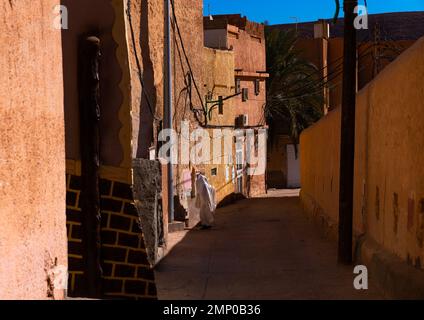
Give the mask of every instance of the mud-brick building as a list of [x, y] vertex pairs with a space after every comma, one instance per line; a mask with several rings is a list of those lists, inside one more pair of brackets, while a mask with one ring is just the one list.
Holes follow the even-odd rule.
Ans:
[[[132, 118], [132, 130], [131, 134], [133, 158], [138, 159], [137, 163], [153, 161], [157, 169], [160, 148], [162, 144], [158, 136], [163, 128], [164, 90], [164, 1], [138, 0], [130, 2], [129, 23], [128, 28], [130, 37], [128, 44], [130, 55], [130, 63]], [[190, 81], [192, 96], [191, 105], [198, 107], [203, 100], [203, 90], [201, 78], [203, 65], [203, 24], [202, 1], [189, 0], [191, 1], [174, 1], [175, 15], [178, 21], [179, 33], [172, 23], [172, 46], [171, 50], [173, 106], [173, 127], [181, 137], [181, 121], [187, 121], [192, 131], [196, 120], [190, 110], [189, 93], [187, 83], [189, 77], [187, 59], [193, 73], [190, 79], [195, 79], [200, 95], [195, 92], [194, 81]], [[166, 249], [168, 229], [168, 208], [167, 204], [168, 182], [166, 170], [156, 170], [161, 181], [160, 186], [153, 194], [148, 194], [151, 204], [143, 208], [147, 222], [151, 227], [151, 232], [146, 234], [147, 247], [153, 248], [152, 261], [157, 262], [162, 256]], [[188, 216], [189, 200], [191, 199], [192, 179], [192, 166], [188, 164], [177, 164], [174, 169], [174, 199], [176, 210], [176, 218], [184, 223]], [[152, 174], [148, 166], [135, 175], [141, 177]], [[149, 188], [141, 188], [138, 195], [145, 195]], [[187, 58], [184, 55], [179, 35], [181, 36]], [[141, 201], [137, 204], [142, 207], [145, 201]], [[185, 227], [182, 222], [178, 227]], [[174, 9], [170, 14], [174, 16]]]
[[[263, 24], [252, 22], [238, 14], [232, 15], [215, 15], [204, 18], [204, 42], [206, 47], [227, 51], [234, 55], [234, 90], [232, 94], [236, 94], [232, 102], [233, 111], [230, 120], [237, 128], [254, 130], [256, 141], [259, 130], [266, 129], [264, 110], [266, 99], [266, 88], [265, 81], [268, 76], [266, 69], [265, 37]], [[246, 161], [248, 149], [246, 136], [243, 143], [236, 145], [235, 158], [241, 160], [235, 169], [235, 185], [236, 193], [242, 194], [247, 197], [265, 193], [265, 174], [248, 174], [249, 165]], [[256, 149], [252, 152], [261, 151]]]
[[[237, 61], [243, 60], [235, 50], [208, 45], [204, 40], [203, 5], [201, 1], [190, 0], [186, 1], [174, 1], [175, 17], [173, 16], [171, 37], [172, 41], [171, 59], [172, 65], [173, 125], [178, 137], [178, 164], [174, 164], [174, 201], [176, 221], [184, 221], [192, 225], [199, 221], [193, 209], [194, 183], [194, 171], [203, 170], [217, 191], [217, 202], [221, 205], [234, 198], [236, 194], [247, 196], [265, 191], [260, 176], [253, 178], [251, 184], [246, 173], [248, 167], [244, 164], [238, 172], [241, 179], [237, 179], [236, 154], [235, 142], [231, 143], [232, 152], [225, 152], [224, 143], [216, 144], [213, 130], [228, 130], [233, 134], [236, 128], [237, 119], [244, 111], [239, 108], [245, 107], [255, 123], [252, 127], [257, 130], [264, 127], [259, 106], [265, 99], [264, 74], [259, 72], [261, 92], [256, 96], [253, 89], [248, 103], [241, 100], [241, 92], [237, 92], [236, 79]], [[163, 3], [159, 1], [133, 1], [131, 12], [136, 46], [130, 45], [133, 116], [133, 157], [145, 159], [158, 159], [161, 145], [159, 134], [162, 128], [164, 92], [163, 70]], [[202, 163], [185, 162], [181, 160], [182, 155], [181, 142], [186, 140], [192, 147], [195, 143], [190, 135], [197, 129], [205, 129], [209, 134], [209, 143], [212, 147], [209, 161]], [[258, 24], [255, 41], [243, 30], [239, 31], [246, 37], [246, 44], [262, 41], [258, 51], [263, 50], [263, 27]], [[167, 202], [162, 198], [163, 218], [163, 247], [166, 246], [168, 227]], [[168, 194], [166, 172], [162, 173], [162, 195]], [[263, 52], [262, 60], [251, 69], [265, 70], [265, 56]], [[212, 151], [222, 148], [220, 159], [215, 159]], [[141, 65], [143, 82], [140, 86], [138, 61]], [[225, 100], [221, 108], [216, 105], [221, 96]], [[182, 126], [183, 122], [188, 123], [189, 132], [185, 132]], [[253, 78], [247, 78], [247, 82], [254, 84]], [[239, 129], [249, 127], [247, 123]], [[160, 247], [158, 251], [159, 259], [161, 253]], [[251, 186], [255, 186], [254, 190], [249, 190]], [[244, 67], [247, 72], [251, 67]], [[259, 102], [253, 105], [256, 98]], [[246, 106], [239, 106], [243, 102]]]
[[[218, 203], [225, 204], [232, 201], [237, 191], [236, 168], [234, 164], [235, 158], [235, 145], [232, 137], [234, 134], [234, 120], [236, 117], [235, 99], [228, 99], [220, 106], [216, 104], [220, 97], [228, 97], [234, 95], [235, 85], [234, 72], [235, 64], [233, 51], [214, 49], [204, 47], [204, 65], [203, 80], [207, 98], [211, 102], [206, 103], [211, 111], [208, 123], [211, 127], [208, 131], [211, 138], [210, 142], [213, 149], [217, 148], [221, 148], [220, 158], [215, 159], [213, 154], [211, 154], [211, 164], [205, 166], [205, 172], [210, 182], [216, 189]], [[230, 140], [216, 140], [219, 138], [214, 138], [214, 130], [220, 130], [223, 135], [227, 134], [231, 135]], [[224, 145], [229, 142], [229, 147]]]

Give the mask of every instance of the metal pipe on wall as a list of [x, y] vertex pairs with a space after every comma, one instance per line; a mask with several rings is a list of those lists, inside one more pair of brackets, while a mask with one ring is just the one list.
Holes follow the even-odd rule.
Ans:
[[[164, 29], [165, 33], [164, 54], [164, 76], [165, 80], [164, 85], [164, 125], [164, 129], [172, 129], [172, 112], [173, 108], [172, 101], [172, 75], [171, 52], [171, 11], [170, 0], [164, 0]], [[169, 151], [169, 162], [167, 166], [167, 182], [168, 192], [167, 196], [168, 202], [168, 213], [169, 223], [174, 222], [174, 203], [173, 180], [173, 170], [172, 147]]]

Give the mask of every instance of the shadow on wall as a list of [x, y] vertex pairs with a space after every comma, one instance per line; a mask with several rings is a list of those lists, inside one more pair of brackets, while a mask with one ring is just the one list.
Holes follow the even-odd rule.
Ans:
[[80, 159], [78, 80], [78, 41], [84, 35], [95, 35], [100, 39], [102, 56], [99, 68], [100, 82], [100, 105], [101, 109], [100, 124], [101, 137], [100, 160], [102, 165], [119, 166], [123, 159], [123, 152], [119, 137], [119, 131], [122, 124], [117, 120], [119, 111], [123, 100], [123, 95], [119, 87], [122, 76], [122, 72], [116, 54], [117, 44], [112, 34], [115, 18], [114, 10], [109, 1], [99, 0], [61, 0], [61, 5], [67, 6], [69, 13], [69, 29], [62, 30], [63, 73], [64, 85], [64, 99], [66, 154], [66, 159]]
[[154, 116], [151, 111], [156, 112], [157, 96], [157, 91], [155, 85], [154, 65], [151, 58], [150, 41], [151, 41], [149, 23], [149, 0], [141, 0], [140, 32], [139, 43], [141, 50], [143, 71], [142, 75], [143, 84], [142, 89], [140, 111], [139, 132], [138, 137], [136, 158], [149, 158], [149, 149], [154, 140], [154, 132], [155, 128], [153, 124]]
[[180, 195], [174, 195], [174, 218], [176, 221], [180, 221], [184, 222], [186, 221], [188, 217], [188, 213], [186, 209], [181, 203], [179, 196]]

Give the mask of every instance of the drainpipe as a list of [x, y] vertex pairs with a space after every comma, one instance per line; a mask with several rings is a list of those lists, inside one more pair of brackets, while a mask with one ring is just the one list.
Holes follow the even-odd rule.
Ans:
[[[165, 32], [164, 55], [164, 80], [165, 78], [164, 87], [164, 129], [173, 129], [172, 120], [172, 76], [171, 53], [171, 23], [170, 19], [171, 13], [170, 0], [164, 0], [164, 11], [165, 15], [164, 19]], [[168, 192], [167, 196], [168, 200], [168, 215], [169, 223], [174, 222], [174, 205], [173, 182], [173, 168], [172, 149], [171, 147], [169, 157], [169, 162], [167, 165], [167, 182]]]

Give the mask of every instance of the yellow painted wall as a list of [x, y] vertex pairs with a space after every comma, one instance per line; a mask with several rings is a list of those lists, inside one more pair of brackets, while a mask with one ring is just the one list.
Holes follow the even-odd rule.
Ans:
[[[101, 116], [100, 129], [101, 133], [100, 158], [100, 174], [102, 178], [127, 183], [132, 183], [131, 173], [132, 149], [131, 139], [132, 135], [132, 84], [130, 75], [129, 52], [126, 35], [127, 31], [125, 10], [127, 5], [121, 0], [114, 0], [110, 2], [103, 0], [97, 0], [97, 7], [104, 14], [100, 17], [87, 14], [86, 4], [83, 0], [73, 1], [69, 0], [63, 4], [86, 14], [82, 16], [75, 16], [70, 22], [77, 24], [78, 28], [72, 32], [65, 30], [63, 36], [64, 65], [68, 65], [64, 72], [65, 88], [65, 117], [67, 158], [66, 163], [66, 174], [81, 175], [81, 164], [79, 152], [80, 145], [79, 140], [79, 125], [77, 87], [77, 56], [76, 52], [77, 38], [82, 32], [92, 31], [90, 25], [97, 24], [104, 26], [98, 34], [102, 42], [101, 79], [101, 87], [113, 89], [101, 91]], [[111, 93], [115, 99], [109, 99]]]
[[[211, 48], [204, 48], [204, 65], [203, 74], [204, 88], [208, 91], [213, 92], [213, 100], [217, 100], [219, 96], [227, 97], [234, 94], [235, 83], [234, 72], [234, 54], [232, 51], [209, 49]], [[222, 140], [221, 151], [222, 157], [216, 160], [211, 153], [211, 162], [220, 163], [222, 164], [211, 164], [205, 166], [205, 172], [210, 182], [215, 188], [217, 192], [216, 196], [218, 203], [226, 197], [234, 192], [235, 188], [234, 182], [231, 178], [232, 166], [223, 164], [225, 160], [229, 155], [224, 153], [223, 141]], [[219, 126], [234, 125], [235, 114], [234, 99], [224, 101], [223, 114], [219, 115], [217, 107], [212, 112], [212, 117], [209, 124]], [[211, 139], [211, 146], [214, 142], [213, 135], [213, 129], [208, 129]], [[211, 172], [213, 168], [217, 168], [217, 175], [212, 177]], [[226, 169], [229, 173], [229, 179], [226, 179]]]
[[[376, 241], [387, 250], [421, 268], [424, 257], [424, 166], [424, 155], [421, 151], [424, 145], [424, 121], [422, 112], [424, 105], [424, 38], [422, 38], [382, 71], [371, 83], [358, 93], [356, 122], [356, 126], [354, 208], [354, 228], [357, 233], [365, 233]], [[301, 160], [302, 202], [307, 210], [327, 221], [332, 227], [337, 227], [338, 205], [338, 198], [340, 130], [340, 109], [336, 109], [301, 135]]]

